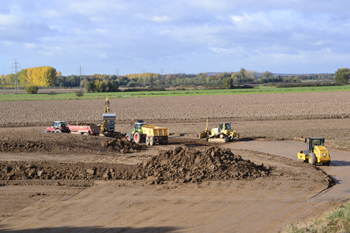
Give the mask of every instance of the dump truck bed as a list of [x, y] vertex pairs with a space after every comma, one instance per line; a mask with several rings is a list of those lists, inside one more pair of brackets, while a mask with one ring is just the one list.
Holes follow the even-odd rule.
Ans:
[[155, 127], [155, 126], [151, 124], [147, 124], [142, 127], [142, 132], [148, 136], [161, 137], [165, 137], [169, 136], [169, 129], [164, 127]]
[[96, 125], [72, 125], [68, 124], [68, 126], [72, 134], [86, 134], [95, 135], [99, 135], [100, 131], [100, 127]]

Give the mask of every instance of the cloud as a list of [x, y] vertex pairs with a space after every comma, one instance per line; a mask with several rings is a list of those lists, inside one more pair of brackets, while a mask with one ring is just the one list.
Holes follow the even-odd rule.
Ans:
[[[85, 1], [81, 0], [53, 0], [48, 2], [43, 0], [30, 1], [16, 0], [2, 0], [0, 4], [0, 60], [11, 60], [15, 57], [21, 61], [23, 67], [38, 66], [49, 63], [65, 74], [77, 72], [75, 66], [86, 64], [85, 73], [113, 73], [117, 65], [123, 73], [142, 72], [143, 68], [149, 71], [159, 72], [161, 66], [168, 73], [174, 70], [191, 73], [210, 71], [236, 71], [243, 67], [259, 71], [264, 71], [272, 68], [284, 72], [299, 71], [317, 72], [318, 68], [333, 72], [336, 65], [342, 66], [350, 53], [349, 37], [350, 23], [349, 2], [339, 1], [312, 0], [307, 2], [299, 0], [287, 0], [283, 1], [271, 0], [257, 1], [253, 0], [239, 1], [220, 0], [216, 1], [206, 0], [180, 0], [176, 1], [154, 0], [147, 1], [135, 0], [128, 1], [114, 0]], [[4, 64], [0, 63], [0, 73], [8, 68]], [[309, 65], [309, 70], [305, 64]]]

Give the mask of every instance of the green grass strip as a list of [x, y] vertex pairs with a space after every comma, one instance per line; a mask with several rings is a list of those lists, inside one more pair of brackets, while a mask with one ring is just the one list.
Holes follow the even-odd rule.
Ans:
[[149, 97], [177, 96], [189, 96], [212, 95], [221, 95], [244, 94], [255, 94], [278, 93], [287, 93], [310, 92], [317, 92], [340, 91], [350, 91], [350, 84], [345, 86], [333, 86], [311, 87], [278, 88], [274, 87], [259, 87], [248, 89], [223, 89], [201, 90], [192, 89], [190, 90], [178, 90], [156, 91], [148, 91], [126, 92], [115, 92], [93, 93], [84, 93], [83, 97], [78, 97], [73, 93], [42, 94], [0, 94], [0, 101], [20, 101], [43, 100], [65, 100], [88, 99], [102, 99], [107, 97], [112, 99], [115, 98], [126, 98]]

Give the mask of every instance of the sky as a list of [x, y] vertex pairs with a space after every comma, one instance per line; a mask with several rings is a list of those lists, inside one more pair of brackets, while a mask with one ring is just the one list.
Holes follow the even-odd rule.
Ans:
[[338, 68], [350, 68], [350, 0], [197, 0], [35, 0], [0, 0], [0, 74], [14, 73], [15, 61], [19, 63], [18, 68], [29, 68], [43, 66], [51, 66], [64, 75], [80, 74], [80, 68], [83, 75], [100, 74], [116, 74], [121, 75], [148, 72], [165, 74], [178, 73], [196, 74], [202, 72], [237, 72], [242, 68], [259, 72], [269, 71], [273, 73], [297, 74], [306, 73], [334, 73]]

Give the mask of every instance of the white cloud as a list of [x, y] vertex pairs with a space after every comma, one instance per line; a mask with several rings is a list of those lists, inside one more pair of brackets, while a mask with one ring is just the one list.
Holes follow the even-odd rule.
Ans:
[[[271, 0], [258, 1], [252, 0], [241, 1], [217, 0], [182, 0], [176, 1], [154, 0], [146, 1], [134, 0], [130, 1], [112, 0], [87, 1], [81, 0], [24, 1], [2, 0], [0, 4], [0, 41], [1, 59], [11, 59], [7, 56], [16, 56], [24, 66], [26, 62], [39, 66], [41, 62], [59, 64], [63, 67], [56, 67], [66, 74], [76, 70], [63, 70], [77, 61], [88, 64], [94, 74], [94, 67], [100, 67], [107, 70], [116, 64], [124, 69], [125, 73], [142, 72], [143, 67], [137, 72], [135, 67], [148, 66], [147, 70], [154, 70], [158, 72], [161, 66], [166, 70], [175, 70], [186, 72], [205, 72], [209, 68], [215, 71], [237, 69], [245, 67], [256, 70], [265, 70], [264, 66], [276, 69], [298, 70], [298, 63], [301, 71], [307, 69], [306, 64], [313, 69], [319, 65], [323, 69], [333, 70], [335, 65], [330, 58], [342, 65], [342, 60], [350, 54], [350, 33], [350, 14], [348, 10], [350, 3], [344, 2], [322, 1], [322, 5], [317, 1], [287, 0], [283, 1]], [[13, 55], [4, 51], [16, 51]], [[0, 64], [0, 69], [7, 69]], [[22, 52], [19, 48], [24, 48]]]
[[37, 47], [35, 43], [26, 43], [24, 44], [26, 49], [36, 49]]

